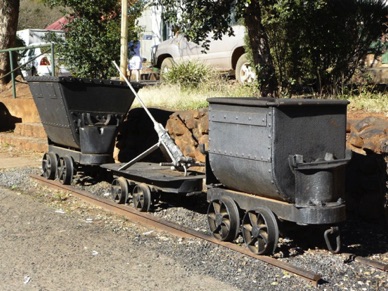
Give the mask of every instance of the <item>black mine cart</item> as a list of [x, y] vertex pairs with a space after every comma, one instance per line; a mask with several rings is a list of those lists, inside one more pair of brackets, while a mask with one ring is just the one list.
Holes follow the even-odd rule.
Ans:
[[[108, 80], [84, 79], [69, 77], [29, 77], [28, 82], [42, 122], [48, 138], [48, 151], [44, 156], [42, 161], [43, 175], [50, 180], [58, 177], [63, 184], [70, 184], [78, 166], [96, 166], [106, 163], [113, 162], [113, 148], [118, 127], [134, 101], [135, 96], [124, 82]], [[136, 91], [142, 86], [137, 83], [132, 84]]]
[[[346, 110], [348, 102], [335, 100], [251, 98], [210, 98], [209, 103], [209, 128], [210, 134], [208, 164], [206, 175], [208, 187], [207, 196], [210, 203], [208, 214], [209, 224], [215, 235], [224, 240], [234, 239], [241, 223], [243, 236], [249, 248], [256, 253], [270, 253], [276, 245], [278, 234], [277, 220], [284, 220], [303, 225], [330, 225], [329, 229], [325, 236], [327, 243], [329, 234], [334, 233], [337, 229], [330, 226], [345, 221], [344, 181], [345, 167], [351, 156], [346, 150]], [[223, 231], [223, 209], [226, 209], [229, 227]], [[245, 214], [240, 223], [238, 208]]]

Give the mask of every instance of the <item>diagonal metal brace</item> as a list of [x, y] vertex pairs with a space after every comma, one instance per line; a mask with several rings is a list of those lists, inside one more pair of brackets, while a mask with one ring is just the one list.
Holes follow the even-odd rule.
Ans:
[[193, 158], [189, 157], [185, 157], [181, 151], [171, 138], [168, 133], [162, 125], [156, 121], [142, 100], [132, 86], [126, 77], [121, 71], [117, 64], [113, 61], [114, 65], [119, 72], [121, 77], [123, 78], [132, 92], [138, 100], [144, 109], [154, 125], [154, 129], [158, 135], [159, 141], [154, 145], [150, 148], [129, 162], [123, 165], [119, 170], [125, 170], [136, 162], [140, 160], [162, 146], [169, 156], [172, 162], [170, 164], [179, 170], [183, 169], [185, 171], [189, 167], [196, 164]]

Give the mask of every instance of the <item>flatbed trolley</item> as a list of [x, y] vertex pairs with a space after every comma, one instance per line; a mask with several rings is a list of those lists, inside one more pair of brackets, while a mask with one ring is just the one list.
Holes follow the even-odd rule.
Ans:
[[126, 169], [120, 170], [123, 164], [117, 163], [104, 164], [100, 166], [106, 169], [113, 174], [114, 178], [112, 184], [111, 194], [113, 199], [116, 203], [128, 203], [132, 202], [134, 207], [140, 211], [149, 211], [153, 200], [161, 193], [168, 193], [189, 196], [202, 193], [203, 186], [204, 174], [200, 172], [189, 170], [185, 173], [180, 171], [172, 170], [170, 166], [164, 166], [157, 163], [142, 162], [138, 162]]

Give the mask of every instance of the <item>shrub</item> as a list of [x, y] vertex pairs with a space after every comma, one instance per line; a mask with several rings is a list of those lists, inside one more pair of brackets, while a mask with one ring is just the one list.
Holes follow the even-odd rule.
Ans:
[[[63, 6], [74, 13], [69, 16], [69, 23], [64, 26], [66, 41], [57, 40], [59, 45], [55, 48], [63, 59], [65, 64], [76, 77], [108, 79], [119, 74], [112, 64], [112, 61], [119, 62], [120, 56], [121, 7], [119, 1], [113, 0], [43, 0], [51, 7]], [[136, 41], [137, 37], [137, 31], [135, 27], [136, 18], [141, 14], [143, 1], [136, 1], [129, 6], [128, 19], [128, 40]]]
[[173, 66], [165, 73], [163, 77], [165, 82], [169, 84], [179, 85], [183, 89], [190, 89], [197, 88], [201, 85], [203, 85], [213, 81], [217, 78], [215, 73], [212, 69], [205, 65], [197, 62], [189, 61], [184, 62], [180, 63]]

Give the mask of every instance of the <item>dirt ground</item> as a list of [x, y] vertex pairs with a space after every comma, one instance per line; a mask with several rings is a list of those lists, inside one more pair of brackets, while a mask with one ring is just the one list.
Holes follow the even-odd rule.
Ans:
[[[123, 223], [122, 220], [100, 210], [95, 210], [79, 201], [75, 202], [79, 211], [68, 211], [55, 204], [42, 203], [36, 196], [0, 187], [0, 290], [214, 290], [219, 288], [223, 290], [236, 290], [238, 289], [209, 276], [196, 274], [189, 270], [185, 265], [171, 257], [161, 254], [154, 248], [149, 248], [146, 244], [155, 243], [167, 237], [159, 234], [143, 243], [141, 238], [150, 236], [151, 231], [131, 224], [124, 232], [113, 232], [114, 225]], [[31, 166], [35, 167], [38, 173], [39, 162], [34, 155], [23, 154], [11, 157], [8, 151], [1, 151], [0, 156], [0, 175], [7, 175], [1, 169]], [[179, 240], [175, 236], [171, 240]]]

